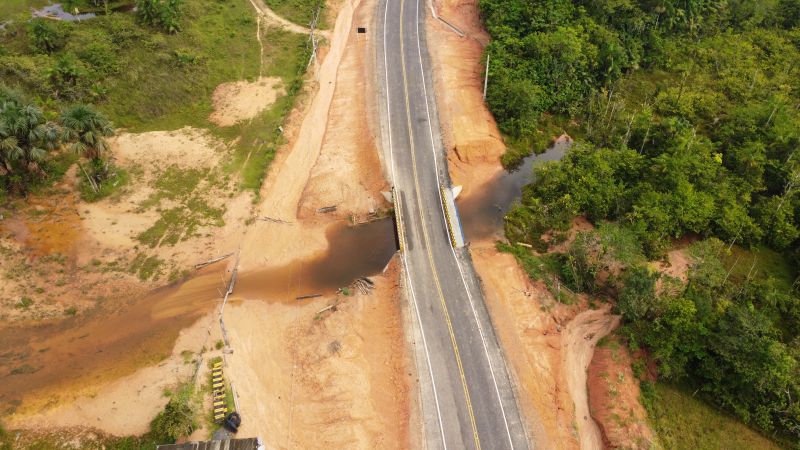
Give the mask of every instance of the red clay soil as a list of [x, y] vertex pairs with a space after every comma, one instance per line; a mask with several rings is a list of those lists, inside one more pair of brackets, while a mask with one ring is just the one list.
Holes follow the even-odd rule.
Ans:
[[589, 367], [587, 382], [591, 415], [599, 427], [602, 435], [603, 447], [609, 449], [651, 449], [654, 444], [654, 435], [647, 422], [647, 414], [639, 400], [640, 390], [638, 381], [631, 368], [632, 358], [626, 346], [616, 336], [610, 335], [597, 347]]

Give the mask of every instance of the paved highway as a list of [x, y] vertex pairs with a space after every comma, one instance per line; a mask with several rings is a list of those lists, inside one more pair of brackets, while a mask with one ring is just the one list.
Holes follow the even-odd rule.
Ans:
[[464, 249], [454, 249], [451, 244], [441, 199], [441, 186], [450, 187], [437, 114], [424, 28], [426, 8], [419, 0], [381, 0], [377, 9], [378, 38], [376, 44], [379, 102], [382, 112], [382, 135], [388, 167], [395, 194], [395, 206], [400, 220], [402, 252], [414, 322], [417, 365], [420, 379], [426, 448], [463, 449], [528, 449], [528, 444], [507, 370], [468, 255]]

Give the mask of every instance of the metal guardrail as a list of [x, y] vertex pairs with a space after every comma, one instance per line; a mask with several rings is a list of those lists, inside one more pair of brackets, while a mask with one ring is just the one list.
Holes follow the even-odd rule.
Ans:
[[404, 253], [404, 228], [402, 216], [402, 202], [399, 191], [397, 191], [393, 186], [392, 191], [393, 202], [395, 209], [395, 221], [397, 229], [399, 251]]
[[440, 186], [441, 193], [440, 197], [443, 205], [443, 209], [445, 213], [448, 233], [453, 248], [457, 248], [457, 241], [455, 236], [455, 232], [453, 228], [453, 224], [451, 212], [449, 207], [449, 203], [447, 200], [447, 194], [446, 190], [444, 186]]

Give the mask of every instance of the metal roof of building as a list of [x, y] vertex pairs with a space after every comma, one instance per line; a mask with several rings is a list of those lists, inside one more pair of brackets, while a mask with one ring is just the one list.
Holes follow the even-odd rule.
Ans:
[[217, 440], [197, 442], [190, 442], [179, 444], [159, 445], [156, 450], [263, 450], [264, 447], [259, 438], [249, 438], [247, 439], [233, 439]]

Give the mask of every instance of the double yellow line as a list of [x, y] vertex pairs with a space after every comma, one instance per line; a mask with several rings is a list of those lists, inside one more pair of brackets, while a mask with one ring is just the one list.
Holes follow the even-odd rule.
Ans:
[[460, 354], [454, 333], [452, 324], [431, 250], [430, 241], [423, 212], [424, 208], [419, 194], [421, 191], [417, 171], [414, 141], [410, 111], [410, 107], [404, 48], [404, 30], [403, 21], [405, 0], [400, 0], [400, 38], [401, 60], [407, 121], [412, 162], [414, 182], [417, 194], [418, 212], [420, 219], [428, 258], [438, 295], [440, 300], [457, 364], [460, 378], [464, 393], [475, 444], [477, 450], [481, 449], [480, 441], [473, 409]]

